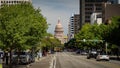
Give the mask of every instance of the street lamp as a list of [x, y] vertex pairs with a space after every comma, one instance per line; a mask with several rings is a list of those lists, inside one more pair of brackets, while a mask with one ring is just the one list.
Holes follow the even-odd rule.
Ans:
[[107, 47], [108, 45], [106, 41], [105, 46], [105, 50], [107, 55]]
[[86, 42], [85, 38], [84, 40], [83, 38], [83, 42]]

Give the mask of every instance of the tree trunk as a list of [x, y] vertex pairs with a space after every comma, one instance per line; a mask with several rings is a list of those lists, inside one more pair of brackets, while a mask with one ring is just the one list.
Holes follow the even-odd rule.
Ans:
[[10, 49], [10, 65], [9, 63], [10, 67], [11, 68], [12, 68], [12, 49]]

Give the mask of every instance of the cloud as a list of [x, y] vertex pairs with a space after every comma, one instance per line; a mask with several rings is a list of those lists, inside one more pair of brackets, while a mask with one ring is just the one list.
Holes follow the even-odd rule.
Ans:
[[47, 18], [47, 22], [52, 25], [49, 26], [48, 32], [52, 33], [53, 34], [54, 34], [54, 30], [58, 20], [59, 17], [61, 21], [61, 23], [63, 26], [65, 34], [67, 34], [68, 30], [68, 25], [69, 19], [72, 13], [78, 13], [79, 11], [79, 0], [33, 0], [33, 5], [36, 7], [40, 7], [41, 11], [42, 9], [42, 14]]

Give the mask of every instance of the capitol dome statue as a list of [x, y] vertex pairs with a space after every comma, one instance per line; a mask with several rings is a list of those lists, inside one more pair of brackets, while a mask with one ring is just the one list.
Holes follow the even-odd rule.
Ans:
[[58, 38], [61, 42], [61, 44], [64, 44], [64, 39], [63, 34], [64, 36], [63, 32], [64, 32], [61, 22], [60, 24], [60, 20], [58, 20], [58, 22], [55, 28], [55, 29], [54, 33], [55, 31], [54, 37]]

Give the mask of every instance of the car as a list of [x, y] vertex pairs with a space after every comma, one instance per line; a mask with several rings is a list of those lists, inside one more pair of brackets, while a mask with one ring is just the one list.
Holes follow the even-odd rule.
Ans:
[[30, 57], [28, 53], [27, 52], [23, 52], [20, 56], [20, 62], [23, 64], [28, 64], [32, 61], [30, 61]]
[[81, 52], [81, 55], [87, 55], [87, 53], [88, 52], [85, 51]]
[[81, 52], [81, 50], [79, 48], [77, 51], [76, 49], [76, 54], [80, 54]]
[[0, 63], [4, 62], [3, 61], [4, 52], [2, 51], [0, 51]]
[[92, 58], [96, 58], [97, 54], [97, 52], [96, 51], [92, 51], [88, 53], [87, 58], [88, 59]]
[[98, 54], [96, 58], [97, 61], [104, 60], [110, 61], [109, 60], [109, 56], [106, 54]]
[[2, 51], [0, 51], [0, 58], [2, 59], [4, 55], [4, 52]]
[[35, 55], [33, 54], [28, 55], [30, 56], [30, 61], [31, 63], [35, 62]]
[[[27, 52], [15, 52], [13, 55], [12, 62], [13, 64], [17, 63], [18, 64], [29, 64], [31, 62], [31, 58], [29, 53]], [[19, 54], [19, 58], [18, 56]]]

